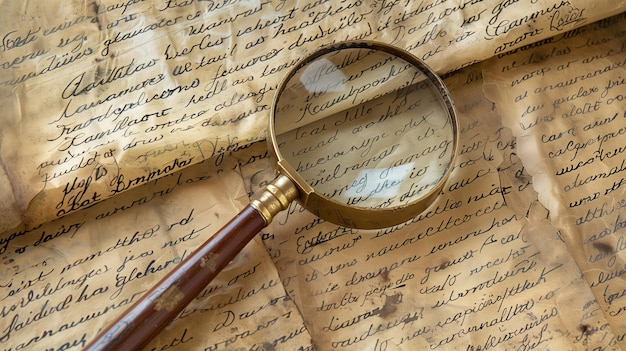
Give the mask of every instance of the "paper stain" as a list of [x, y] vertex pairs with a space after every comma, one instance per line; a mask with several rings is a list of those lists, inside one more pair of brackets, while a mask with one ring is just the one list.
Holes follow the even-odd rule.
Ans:
[[397, 309], [397, 305], [401, 303], [402, 301], [402, 293], [398, 293], [393, 295], [389, 296], [386, 295], [385, 303], [381, 309], [379, 311], [379, 316], [383, 318], [384, 318], [394, 313]]

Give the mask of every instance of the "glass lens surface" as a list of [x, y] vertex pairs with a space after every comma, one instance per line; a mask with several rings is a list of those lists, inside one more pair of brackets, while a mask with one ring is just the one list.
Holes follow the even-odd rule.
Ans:
[[274, 129], [279, 153], [316, 192], [342, 204], [370, 209], [406, 206], [420, 200], [442, 180], [451, 165], [454, 152], [454, 130], [449, 108], [442, 96], [441, 89], [430, 80], [421, 67], [385, 51], [368, 48], [344, 48], [325, 53], [311, 60], [290, 76], [278, 98], [274, 115]]

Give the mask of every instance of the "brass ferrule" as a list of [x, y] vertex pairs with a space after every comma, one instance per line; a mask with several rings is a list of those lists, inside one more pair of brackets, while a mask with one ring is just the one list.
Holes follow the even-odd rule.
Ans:
[[251, 205], [259, 211], [264, 218], [267, 226], [270, 223], [276, 214], [288, 208], [289, 204], [298, 197], [298, 191], [294, 183], [290, 179], [283, 175], [280, 175], [276, 178], [261, 191], [253, 196], [251, 203]]

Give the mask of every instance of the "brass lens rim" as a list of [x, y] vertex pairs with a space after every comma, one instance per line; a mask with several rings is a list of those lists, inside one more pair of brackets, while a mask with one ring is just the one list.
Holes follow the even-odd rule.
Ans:
[[[416, 216], [428, 208], [441, 192], [453, 168], [459, 145], [459, 129], [456, 111], [448, 90], [439, 76], [421, 60], [407, 51], [388, 44], [374, 41], [347, 41], [324, 46], [305, 57], [295, 65], [283, 79], [279, 85], [271, 107], [267, 138], [269, 153], [278, 176], [283, 175], [289, 178], [294, 184], [298, 191], [297, 201], [306, 209], [320, 218], [342, 226], [363, 229], [378, 229], [393, 226], [407, 221]], [[453, 135], [451, 160], [439, 182], [419, 199], [406, 205], [379, 209], [350, 206], [332, 199], [317, 192], [300, 176], [294, 168], [282, 155], [277, 142], [275, 126], [275, 115], [280, 95], [292, 77], [303, 67], [322, 56], [343, 49], [369, 49], [378, 50], [400, 58], [411, 64], [423, 73], [438, 90], [449, 116]]]

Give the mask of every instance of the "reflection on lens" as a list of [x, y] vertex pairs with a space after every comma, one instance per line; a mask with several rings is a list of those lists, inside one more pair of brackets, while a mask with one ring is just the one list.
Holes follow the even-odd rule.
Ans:
[[331, 50], [313, 58], [296, 70], [284, 84], [275, 106], [273, 127], [278, 145], [278, 152], [315, 191], [327, 198], [345, 205], [369, 209], [385, 209], [410, 205], [438, 186], [450, 168], [454, 153], [456, 128], [452, 126], [451, 108], [442, 97], [442, 88], [433, 83], [422, 67], [385, 51], [357, 47]]

